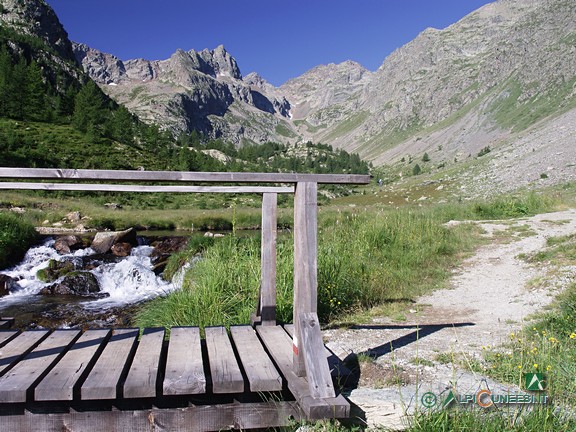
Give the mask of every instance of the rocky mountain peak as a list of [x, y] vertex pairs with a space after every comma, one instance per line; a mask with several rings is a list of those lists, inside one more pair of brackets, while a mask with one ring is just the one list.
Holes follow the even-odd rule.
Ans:
[[0, 25], [13, 28], [18, 32], [41, 39], [61, 57], [66, 60], [75, 61], [72, 45], [65, 30], [51, 7], [42, 0], [0, 0]]
[[226, 50], [223, 45], [220, 45], [212, 51], [204, 50], [200, 53], [213, 68], [215, 76], [223, 76], [241, 80], [242, 76], [236, 61]]

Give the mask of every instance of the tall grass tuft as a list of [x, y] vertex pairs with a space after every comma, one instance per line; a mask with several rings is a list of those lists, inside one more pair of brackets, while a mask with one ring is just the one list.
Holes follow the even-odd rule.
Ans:
[[[318, 261], [318, 310], [320, 321], [327, 322], [357, 308], [364, 308], [397, 299], [411, 299], [437, 285], [447, 278], [451, 266], [463, 251], [470, 250], [474, 244], [473, 227], [466, 224], [450, 228], [443, 226], [444, 219], [433, 211], [400, 210], [395, 212], [378, 214], [360, 213], [336, 213], [326, 216], [320, 223]], [[259, 237], [239, 238], [230, 236], [218, 241], [205, 252], [203, 259], [190, 269], [186, 277], [183, 290], [147, 305], [135, 320], [138, 325], [205, 325], [246, 323], [256, 306], [260, 279], [260, 241]], [[277, 315], [279, 320], [287, 322], [292, 321], [293, 285], [293, 240], [282, 236], [277, 243]]]
[[409, 432], [427, 432], [456, 431], [479, 432], [540, 432], [544, 431], [555, 432], [570, 432], [576, 430], [576, 421], [560, 414], [549, 408], [536, 408], [527, 413], [515, 412], [503, 412], [499, 410], [472, 410], [452, 409], [426, 413], [418, 413], [411, 422], [411, 426], [405, 431]]
[[30, 246], [37, 240], [38, 236], [32, 224], [12, 214], [6, 213], [0, 213], [0, 269], [14, 264], [21, 260]]
[[[472, 224], [460, 224], [449, 227], [444, 224], [451, 219], [478, 219], [489, 215], [500, 218], [528, 214], [550, 209], [551, 201], [539, 195], [529, 194], [522, 197], [477, 204], [451, 204], [418, 208], [342, 211], [323, 208], [319, 219], [318, 248], [318, 312], [320, 320], [325, 323], [344, 316], [349, 312], [391, 302], [409, 301], [435, 288], [442, 287], [461, 258], [479, 243], [478, 229]], [[259, 237], [243, 238], [228, 236], [206, 250], [203, 259], [188, 271], [183, 290], [145, 306], [137, 317], [136, 323], [141, 326], [160, 325], [207, 325], [248, 323], [250, 315], [256, 308], [260, 278], [260, 241]], [[293, 285], [293, 240], [289, 237], [280, 236], [277, 243], [277, 315], [280, 321], [292, 321]]]

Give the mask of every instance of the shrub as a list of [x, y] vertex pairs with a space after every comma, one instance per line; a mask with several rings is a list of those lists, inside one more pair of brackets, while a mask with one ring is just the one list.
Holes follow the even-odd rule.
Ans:
[[479, 157], [481, 157], [491, 152], [491, 148], [488, 146], [486, 146], [479, 151], [478, 156]]

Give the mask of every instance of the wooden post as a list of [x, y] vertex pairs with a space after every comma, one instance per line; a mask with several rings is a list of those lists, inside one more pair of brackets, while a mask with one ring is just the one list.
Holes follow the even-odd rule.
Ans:
[[276, 286], [276, 276], [277, 272], [276, 265], [277, 220], [277, 193], [263, 193], [262, 212], [261, 241], [261, 276], [260, 299], [260, 307], [261, 325], [276, 325], [276, 301], [277, 297]]
[[293, 342], [293, 349], [294, 373], [300, 377], [306, 374], [304, 357], [302, 350], [299, 313], [317, 313], [317, 182], [298, 182], [296, 188], [294, 202], [294, 303], [293, 322], [295, 326], [295, 332]]

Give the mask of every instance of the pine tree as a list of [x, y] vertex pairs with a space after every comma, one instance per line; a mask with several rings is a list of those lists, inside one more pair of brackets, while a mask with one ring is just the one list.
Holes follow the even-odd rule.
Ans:
[[33, 120], [45, 120], [47, 116], [46, 90], [42, 75], [42, 71], [36, 62], [32, 62], [27, 69], [27, 84], [25, 94], [25, 118]]
[[9, 93], [10, 89], [9, 84], [11, 80], [13, 66], [11, 57], [7, 50], [5, 45], [0, 46], [0, 116], [8, 116], [8, 101], [10, 96]]
[[124, 106], [120, 106], [114, 113], [113, 122], [113, 135], [115, 139], [122, 143], [130, 145], [134, 144], [134, 136], [133, 125], [134, 121], [131, 114]]
[[74, 125], [79, 131], [87, 133], [90, 128], [91, 133], [98, 133], [106, 118], [106, 114], [104, 108], [104, 98], [101, 91], [91, 79], [78, 93], [75, 98], [73, 121]]
[[7, 116], [16, 119], [24, 119], [26, 112], [26, 99], [25, 95], [27, 87], [27, 67], [25, 59], [21, 57], [17, 64], [14, 66], [12, 75], [8, 84], [8, 90], [7, 94], [8, 98], [6, 102], [7, 106]]

